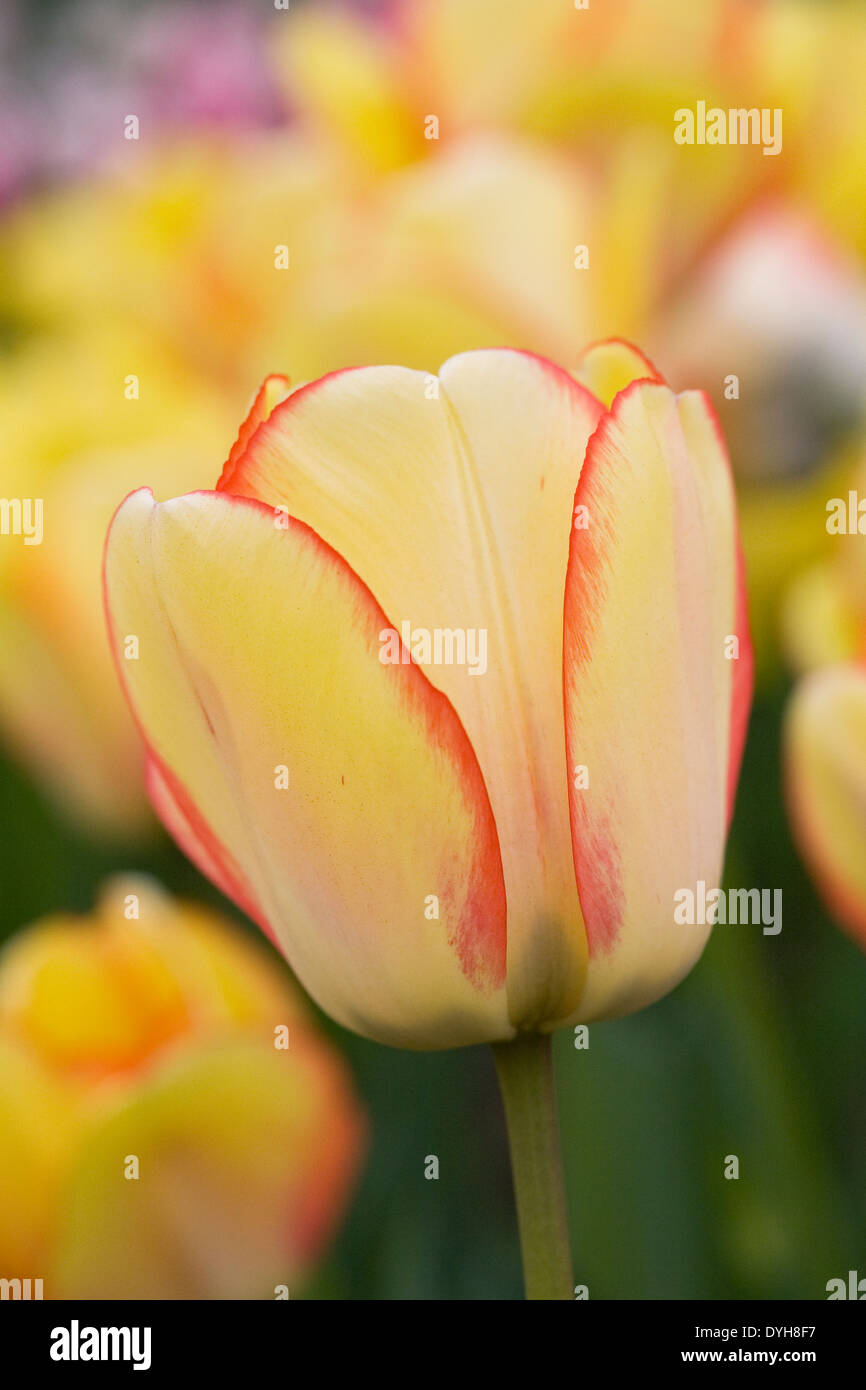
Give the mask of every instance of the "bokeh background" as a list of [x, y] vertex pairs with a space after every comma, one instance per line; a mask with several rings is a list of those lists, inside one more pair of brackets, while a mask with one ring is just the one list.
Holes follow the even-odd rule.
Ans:
[[[87, 911], [114, 872], [150, 873], [177, 896], [217, 908], [255, 936], [152, 823], [141, 788], [137, 740], [116, 690], [101, 626], [100, 542], [114, 506], [141, 482], [165, 497], [214, 482], [256, 386], [272, 370], [301, 381], [342, 366], [389, 360], [435, 371], [446, 355], [475, 346], [513, 344], [571, 363], [590, 340], [619, 334], [639, 343], [676, 387], [703, 386], [714, 398], [731, 450], [740, 500], [759, 681], [727, 862], [728, 884], [783, 890], [783, 931], [719, 926], [695, 972], [669, 997], [636, 1017], [593, 1027], [586, 1052], [561, 1033], [555, 1051], [577, 1278], [595, 1298], [824, 1298], [827, 1280], [866, 1267], [866, 958], [817, 897], [795, 846], [783, 791], [782, 720], [793, 685], [810, 668], [863, 655], [866, 540], [828, 536], [825, 502], [857, 485], [866, 457], [865, 5], [827, 0], [593, 0], [585, 12], [562, 0], [398, 0], [394, 4], [238, 3], [19, 3], [0, 17], [0, 472], [4, 497], [44, 497], [46, 534], [40, 548], [0, 536], [0, 733], [2, 737], [0, 931], [4, 939], [49, 913]], [[365, 1161], [347, 1218], [304, 1291], [327, 1298], [515, 1298], [522, 1286], [503, 1123], [491, 1060], [482, 1048], [433, 1055], [393, 1052], [346, 1034], [322, 1017], [319, 1031], [347, 1061], [370, 1126]], [[773, 158], [756, 146], [684, 147], [673, 142], [674, 111], [697, 104], [782, 109], [783, 151]], [[0, 1135], [14, 1123], [0, 1084]], [[740, 1157], [739, 1181], [722, 1177], [729, 1154]], [[439, 1156], [439, 1181], [423, 1177], [429, 1154]], [[277, 246], [289, 249], [289, 268], [274, 269]], [[575, 268], [576, 247], [588, 247], [589, 268]]]

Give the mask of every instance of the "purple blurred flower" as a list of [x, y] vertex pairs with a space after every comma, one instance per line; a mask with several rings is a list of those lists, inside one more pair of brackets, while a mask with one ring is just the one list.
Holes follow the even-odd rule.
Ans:
[[274, 126], [286, 118], [286, 108], [268, 53], [267, 28], [283, 17], [272, 10], [231, 0], [205, 5], [199, 0], [161, 0], [145, 8], [96, 0], [54, 13], [29, 11], [20, 0], [0, 16], [0, 67], [4, 75], [0, 117], [0, 203], [29, 186], [110, 164], [119, 151], [124, 117], [134, 113], [148, 135], [214, 128], [248, 129]]

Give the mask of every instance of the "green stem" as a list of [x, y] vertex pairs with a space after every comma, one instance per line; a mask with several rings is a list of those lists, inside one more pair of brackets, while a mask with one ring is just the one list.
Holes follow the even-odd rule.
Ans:
[[504, 1107], [510, 1150], [527, 1300], [571, 1299], [574, 1292], [550, 1039], [549, 1035], [525, 1034], [510, 1042], [492, 1045]]

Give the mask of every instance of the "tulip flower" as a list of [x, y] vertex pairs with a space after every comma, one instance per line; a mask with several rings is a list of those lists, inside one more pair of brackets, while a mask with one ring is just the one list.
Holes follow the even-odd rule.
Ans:
[[866, 859], [863, 852], [866, 829], [863, 777], [866, 769], [866, 669], [861, 662], [831, 666], [812, 672], [799, 682], [789, 703], [785, 728], [786, 784], [789, 812], [798, 847], [830, 912], [865, 950], [866, 946]]
[[[657, 326], [666, 361], [676, 379], [708, 381], [736, 461], [741, 526], [749, 570], [751, 620], [764, 675], [778, 675], [780, 644], [796, 667], [814, 664], [817, 653], [841, 636], [839, 620], [832, 614], [826, 585], [796, 580], [796, 596], [786, 596], [794, 576], [820, 559], [829, 539], [820, 521], [826, 500], [846, 489], [851, 447], [866, 416], [866, 283], [861, 266], [836, 247], [814, 220], [782, 201], [763, 204], [747, 213], [685, 282]], [[780, 610], [785, 629], [779, 641]]]
[[[16, 535], [0, 536], [0, 728], [11, 751], [29, 765], [48, 793], [86, 829], [103, 837], [140, 834], [153, 823], [142, 789], [140, 749], [130, 715], [117, 691], [105, 645], [101, 598], [101, 553], [105, 530], [116, 504], [117, 491], [147, 478], [158, 491], [201, 485], [207, 477], [205, 461], [224, 436], [224, 405], [216, 392], [196, 378], [152, 336], [100, 320], [87, 331], [34, 342], [13, 357], [0, 384], [0, 431], [4, 460], [4, 497], [40, 500], [43, 530], [33, 545]], [[135, 377], [124, 394], [126, 367]]]
[[[676, 108], [704, 97], [724, 109], [750, 107], [761, 93], [761, 105], [784, 112], [784, 182], [794, 187], [845, 240], [864, 248], [860, 188], [866, 124], [859, 93], [866, 46], [866, 27], [856, 4], [803, 4], [798, 0], [705, 0], [698, 8], [689, 0], [612, 0], [579, 8], [562, 0], [473, 0], [396, 0], [384, 23], [339, 6], [312, 5], [291, 24], [273, 27], [274, 61], [301, 122], [340, 148], [358, 168], [379, 170], [433, 155], [437, 144], [476, 129], [530, 133], [547, 141], [604, 151], [605, 161], [639, 129], [653, 151], [672, 150], [672, 118]], [[672, 200], [678, 234], [666, 254], [692, 256], [694, 227], [709, 235], [751, 195], [780, 182], [776, 159], [754, 159], [748, 146], [726, 147], [721, 162], [702, 149], [679, 151]], [[438, 122], [433, 140], [427, 127], [432, 112]]]
[[866, 654], [866, 554], [861, 527], [866, 526], [860, 511], [866, 485], [866, 452], [861, 434], [853, 467], [847, 450], [841, 469], [825, 481], [821, 494], [813, 499], [812, 528], [821, 534], [821, 558], [796, 574], [785, 594], [781, 614], [782, 645], [792, 671], [800, 675], [827, 666], [861, 662]]
[[[121, 680], [146, 741], [151, 797], [165, 824], [195, 863], [271, 935], [315, 1000], [341, 1024], [383, 1043], [419, 1049], [495, 1043], [510, 1111], [549, 1102], [549, 1033], [564, 1025], [620, 1015], [648, 1005], [674, 987], [699, 957], [709, 929], [676, 926], [673, 895], [681, 884], [719, 882], [751, 691], [751, 665], [731, 475], [716, 421], [702, 393], [674, 394], [637, 350], [613, 342], [588, 351], [573, 374], [526, 352], [488, 349], [451, 358], [436, 377], [394, 366], [341, 371], [292, 392], [266, 382], [215, 489], [158, 503], [142, 488], [120, 505], [106, 541], [105, 576], [109, 629]], [[556, 1257], [529, 1285], [562, 1290], [564, 1262]], [[539, 1229], [558, 1220], [553, 1210], [534, 1216]], [[556, 1202], [556, 1182], [534, 1195]], [[518, 1203], [525, 1174], [516, 1151]]]
[[0, 952], [0, 1181], [5, 1196], [0, 1215], [0, 1275], [9, 1279], [41, 1279], [44, 1298], [240, 1298], [293, 1296], [335, 1232], [357, 1171], [365, 1127], [341, 1059], [318, 1034], [303, 1002], [281, 972], [244, 935], [201, 907], [174, 902], [150, 880], [126, 877], [108, 883], [95, 912], [87, 918], [58, 914], [23, 929]]

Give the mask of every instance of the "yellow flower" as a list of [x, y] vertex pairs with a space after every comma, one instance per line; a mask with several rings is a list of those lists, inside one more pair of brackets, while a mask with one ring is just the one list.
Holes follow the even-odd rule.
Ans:
[[855, 466], [849, 467], [847, 453], [842, 468], [826, 479], [819, 495], [814, 496], [811, 511], [812, 529], [821, 542], [815, 549], [821, 557], [802, 569], [790, 583], [785, 594], [781, 616], [782, 644], [792, 670], [800, 674], [825, 666], [862, 660], [866, 654], [866, 522], [862, 514], [866, 484], [866, 458], [860, 441], [860, 456]]
[[[509, 350], [478, 351], [449, 359], [437, 378], [396, 366], [340, 372], [291, 393], [267, 415], [264, 392], [217, 489], [159, 504], [142, 488], [120, 507], [106, 545], [106, 588], [112, 640], [126, 693], [148, 742], [150, 791], [163, 820], [195, 862], [278, 941], [306, 989], [340, 1022], [378, 1040], [411, 1047], [447, 1047], [629, 1012], [670, 990], [696, 961], [708, 933], [675, 925], [674, 894], [683, 883], [718, 882], [751, 691], [751, 668], [730, 472], [716, 422], [700, 392], [675, 396], [637, 351], [613, 343], [588, 352], [574, 378], [544, 359]], [[128, 636], [137, 637], [140, 660], [123, 659]]]
[[700, 99], [724, 109], [760, 106], [784, 112], [783, 158], [755, 160], [747, 147], [680, 152], [679, 212], [691, 202], [699, 216], [742, 205], [751, 193], [784, 179], [800, 188], [837, 231], [864, 249], [859, 193], [866, 124], [859, 97], [866, 42], [866, 25], [856, 0], [821, 5], [792, 0], [672, 0], [610, 0], [582, 8], [562, 0], [410, 0], [392, 7], [390, 24], [369, 21], [327, 4], [309, 8], [290, 26], [274, 26], [274, 52], [288, 95], [306, 129], [324, 135], [357, 167], [375, 172], [432, 155], [438, 144], [480, 128], [535, 135], [551, 141], [594, 148], [605, 156], [637, 127], [671, 144], [675, 110]]
[[854, 663], [827, 667], [809, 674], [798, 683], [788, 707], [785, 735], [788, 805], [793, 827], [800, 850], [831, 913], [866, 950], [866, 857], [862, 851], [866, 837], [866, 667]]
[[805, 610], [792, 621], [789, 588], [799, 573], [829, 553], [825, 502], [846, 486], [852, 448], [866, 416], [866, 281], [861, 267], [829, 242], [812, 217], [783, 201], [756, 207], [735, 226], [680, 289], [656, 326], [675, 379], [706, 381], [725, 428], [735, 466], [750, 590], [750, 611], [762, 675], [778, 674], [780, 614], [786, 615], [784, 644], [797, 665], [812, 663], [806, 648], [826, 646], [828, 607], [822, 601], [819, 627], [815, 593], [797, 595], [792, 604]]
[[0, 1273], [4, 1278], [42, 1278], [45, 1298], [274, 1298], [276, 1285], [298, 1285], [336, 1228], [357, 1169], [364, 1126], [348, 1077], [336, 1053], [323, 1041], [285, 977], [244, 935], [201, 907], [174, 902], [149, 880], [126, 878], [109, 883], [92, 917], [54, 916], [24, 928], [0, 954], [0, 1176], [5, 1198], [0, 1216]]
[[124, 323], [100, 321], [88, 330], [37, 338], [10, 359], [0, 385], [4, 497], [38, 502], [42, 525], [31, 544], [22, 533], [0, 538], [0, 719], [9, 745], [31, 765], [44, 785], [87, 825], [103, 833], [123, 834], [142, 829], [149, 819], [142, 791], [139, 745], [127, 711], [117, 697], [104, 640], [100, 569], [103, 538], [120, 490], [148, 479], [170, 495], [178, 486], [195, 487], [207, 479], [228, 425], [220, 397], [149, 336]]

